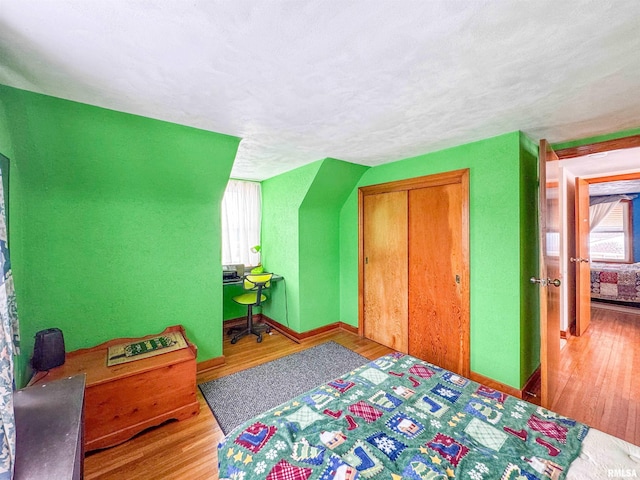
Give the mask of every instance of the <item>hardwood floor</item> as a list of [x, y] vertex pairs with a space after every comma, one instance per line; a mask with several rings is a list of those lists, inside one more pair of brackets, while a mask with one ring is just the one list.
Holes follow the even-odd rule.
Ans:
[[[561, 355], [563, 373], [554, 405], [556, 411], [635, 444], [640, 444], [640, 382], [637, 376], [640, 371], [640, 315], [636, 315], [593, 308], [591, 326], [584, 337], [570, 337]], [[179, 422], [170, 422], [159, 428], [151, 429], [116, 447], [87, 454], [85, 461], [85, 480], [125, 479], [129, 480], [156, 479], [218, 479], [217, 466], [217, 444], [224, 436], [198, 389], [198, 398], [201, 408], [197, 417]], [[233, 346], [226, 338], [223, 349], [226, 361], [223, 366], [198, 375], [198, 383], [221, 377], [332, 340], [372, 360], [393, 350], [343, 330], [318, 335], [299, 345], [276, 332], [265, 336], [261, 345], [246, 337]]]
[[[206, 402], [198, 389], [200, 412], [198, 416], [179, 422], [171, 422], [147, 431], [120, 445], [107, 449], [89, 453], [85, 459], [85, 480], [125, 479], [129, 480], [156, 479], [218, 479], [217, 458], [217, 446], [223, 435]], [[332, 340], [370, 359], [374, 359], [391, 352], [391, 349], [343, 330], [338, 330], [319, 335], [297, 344], [274, 331], [272, 335], [264, 335], [262, 344], [257, 344], [254, 339], [244, 338], [233, 346], [226, 337], [223, 348], [226, 363], [222, 366], [198, 375], [197, 382], [201, 383], [264, 363], [311, 347], [327, 341]]]
[[638, 376], [640, 369], [640, 314], [631, 313], [591, 306], [591, 325], [585, 334], [580, 337], [570, 337], [560, 356], [560, 375], [557, 392], [552, 405], [553, 410], [634, 444], [640, 445], [640, 380]]

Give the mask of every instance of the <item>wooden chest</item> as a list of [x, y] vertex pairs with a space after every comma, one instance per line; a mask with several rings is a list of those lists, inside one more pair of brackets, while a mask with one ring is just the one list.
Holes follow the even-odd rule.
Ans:
[[67, 352], [65, 364], [52, 370], [40, 381], [36, 375], [31, 383], [42, 382], [86, 373], [85, 410], [85, 451], [110, 447], [125, 441], [147, 428], [158, 425], [170, 419], [183, 420], [199, 413], [199, 404], [196, 397], [196, 347], [187, 340], [182, 326], [172, 326], [161, 333], [181, 332], [189, 347], [114, 366], [107, 367], [107, 353], [110, 346], [152, 338], [159, 334], [138, 338], [112, 340], [91, 348]]

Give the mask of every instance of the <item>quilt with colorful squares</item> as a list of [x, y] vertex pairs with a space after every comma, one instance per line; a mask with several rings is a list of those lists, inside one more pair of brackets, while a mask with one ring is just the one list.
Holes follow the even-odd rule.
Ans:
[[591, 267], [591, 298], [640, 303], [640, 263], [629, 264], [592, 262]]
[[238, 480], [261, 479], [274, 480], [413, 479], [417, 480], [454, 479], [476, 480], [491, 479], [511, 480], [562, 479], [571, 463], [578, 455], [589, 427], [575, 421], [474, 382], [412, 356], [394, 353], [382, 357], [250, 420], [232, 431], [218, 447], [220, 478]]

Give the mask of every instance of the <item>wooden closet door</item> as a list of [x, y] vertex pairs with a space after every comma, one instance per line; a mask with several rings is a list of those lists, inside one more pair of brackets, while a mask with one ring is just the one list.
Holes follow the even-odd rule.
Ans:
[[393, 192], [368, 195], [363, 197], [363, 231], [364, 243], [363, 247], [364, 275], [363, 293], [364, 307], [364, 336], [381, 344], [407, 354], [407, 191]]
[[468, 267], [465, 261], [463, 236], [466, 232], [466, 220], [463, 213], [463, 202], [466, 207], [466, 192], [460, 183], [447, 184], [409, 190], [409, 262], [408, 353], [462, 375], [469, 376], [469, 325], [468, 298]]

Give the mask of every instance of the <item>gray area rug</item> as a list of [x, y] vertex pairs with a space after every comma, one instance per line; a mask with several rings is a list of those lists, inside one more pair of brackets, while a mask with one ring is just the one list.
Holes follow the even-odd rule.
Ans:
[[337, 378], [367, 363], [368, 359], [332, 341], [314, 347], [231, 375], [200, 384], [199, 387], [225, 435], [242, 423], [259, 414], [275, 407], [313, 388]]

